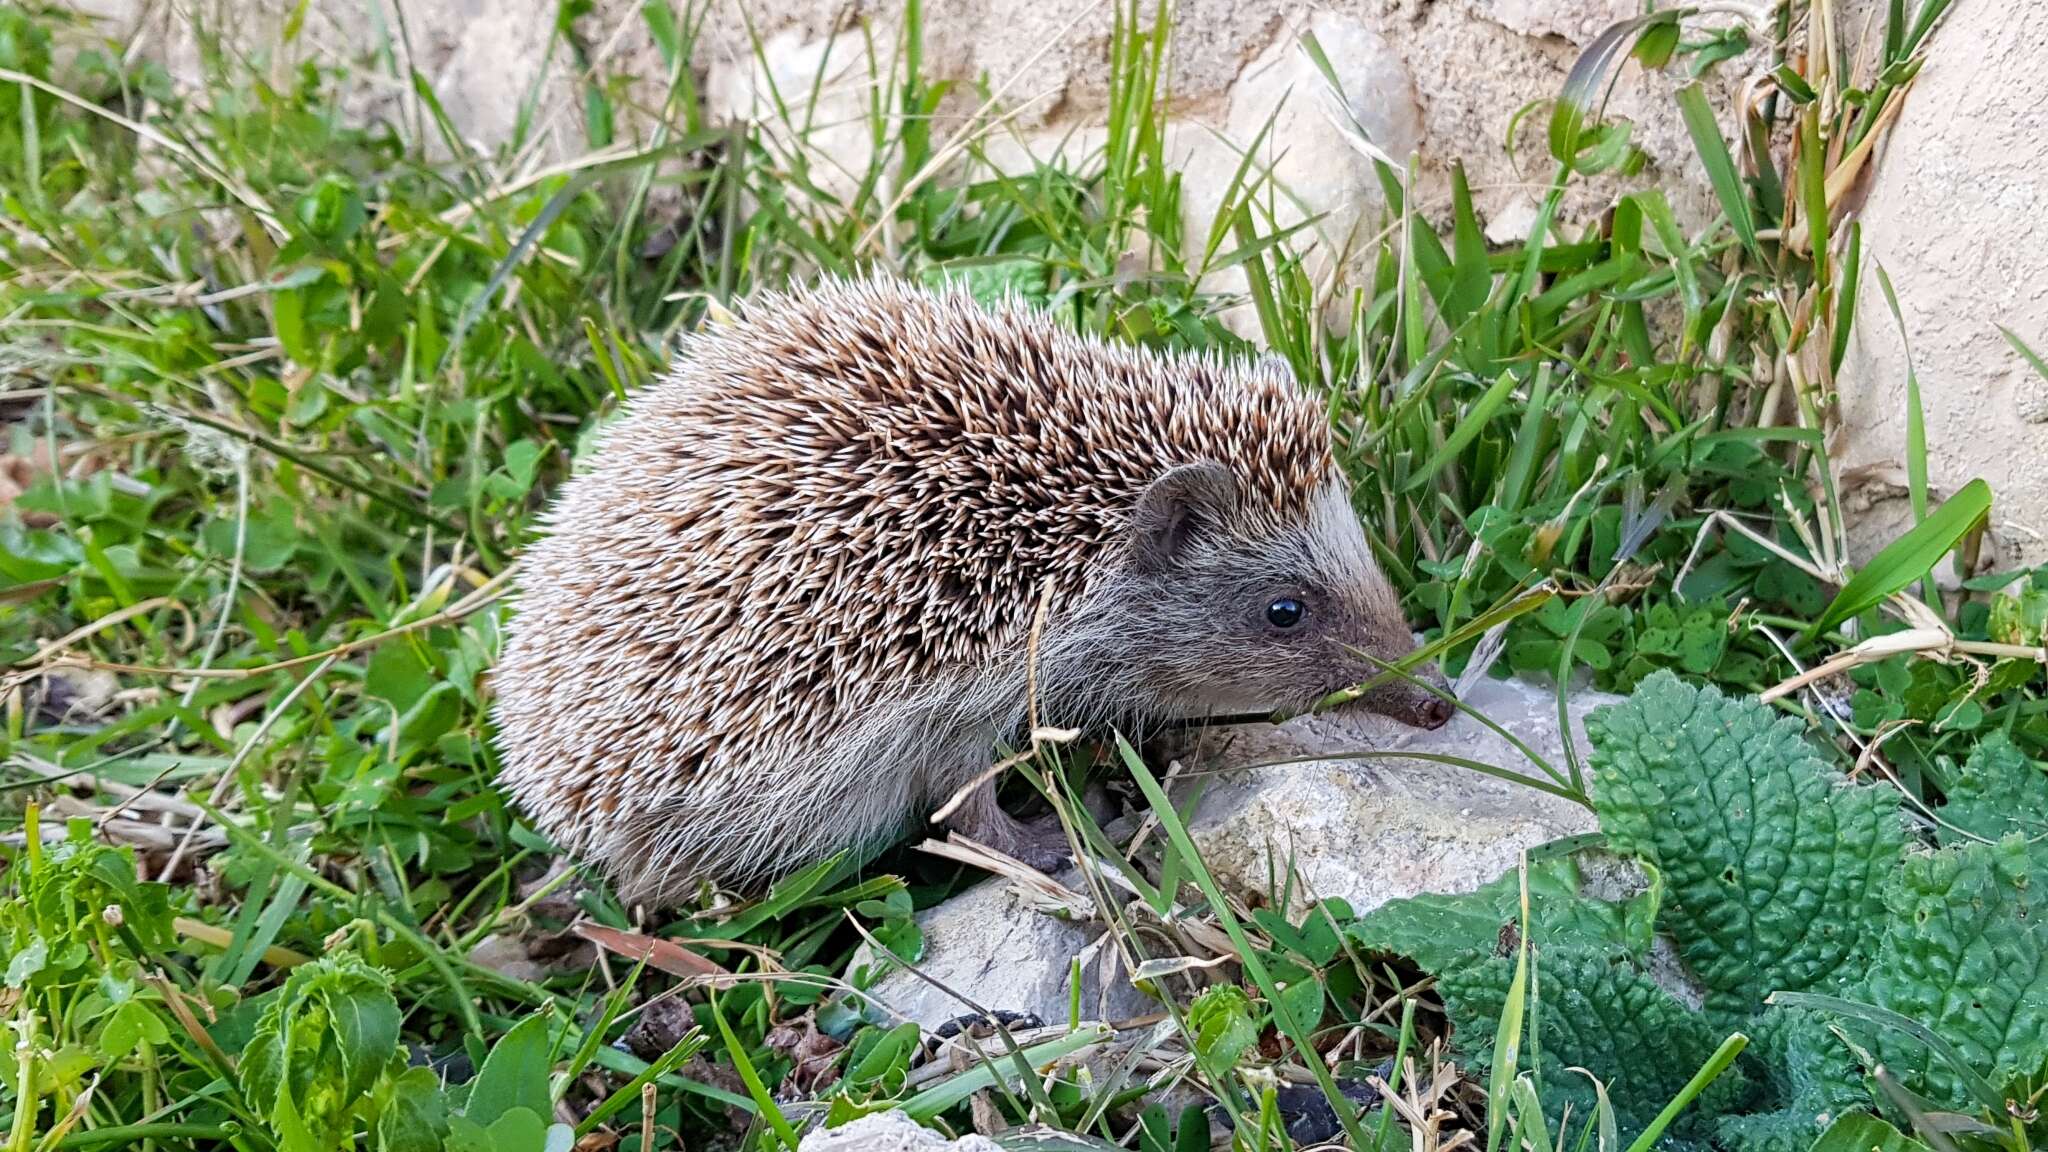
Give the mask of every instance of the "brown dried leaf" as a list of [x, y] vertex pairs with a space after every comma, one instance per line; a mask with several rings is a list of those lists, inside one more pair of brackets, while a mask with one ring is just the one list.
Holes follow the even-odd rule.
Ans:
[[707, 982], [716, 987], [729, 987], [735, 982], [727, 969], [671, 940], [623, 931], [584, 921], [573, 926], [576, 934], [607, 951], [682, 978]]

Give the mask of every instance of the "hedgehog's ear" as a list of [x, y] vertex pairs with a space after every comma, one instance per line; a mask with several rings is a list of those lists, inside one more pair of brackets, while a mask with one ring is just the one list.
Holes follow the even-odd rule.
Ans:
[[1152, 482], [1140, 496], [1133, 517], [1133, 556], [1141, 570], [1157, 571], [1172, 566], [1202, 534], [1220, 526], [1237, 503], [1236, 483], [1227, 468], [1211, 460], [1175, 466]]

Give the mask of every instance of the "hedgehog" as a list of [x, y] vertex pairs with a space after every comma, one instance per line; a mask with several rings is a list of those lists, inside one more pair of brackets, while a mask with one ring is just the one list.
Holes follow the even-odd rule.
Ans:
[[[874, 854], [978, 780], [946, 820], [951, 829], [1041, 869], [1063, 861], [1068, 844], [1056, 820], [1025, 824], [998, 806], [995, 756], [1027, 735], [1026, 725], [1142, 734], [1167, 721], [1307, 706], [1412, 653], [1415, 638], [1354, 514], [1326, 411], [1279, 360], [1157, 351], [1082, 337], [1020, 300], [985, 306], [963, 292], [871, 277], [754, 297], [740, 316], [685, 338], [671, 374], [630, 396], [559, 493], [522, 560], [519, 594], [493, 684], [501, 785], [545, 835], [605, 871], [622, 898], [652, 906], [677, 903], [710, 884], [742, 894], [838, 853]], [[1447, 697], [1400, 678], [1363, 695], [1359, 705], [1423, 728], [1449, 719]]]

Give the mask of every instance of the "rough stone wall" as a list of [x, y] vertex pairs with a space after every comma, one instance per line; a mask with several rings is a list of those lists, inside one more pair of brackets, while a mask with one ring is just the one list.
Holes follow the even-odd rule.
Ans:
[[[1489, 236], [1504, 243], [1525, 235], [1549, 172], [1542, 108], [1516, 121], [1518, 111], [1556, 95], [1575, 57], [1605, 28], [1639, 10], [1639, 0], [1181, 0], [1173, 9], [1170, 154], [1183, 173], [1183, 235], [1199, 246], [1241, 153], [1271, 117], [1263, 160], [1318, 224], [1320, 260], [1353, 249], [1378, 221], [1379, 191], [1370, 166], [1319, 107], [1322, 82], [1297, 45], [1312, 30], [1336, 69], [1354, 115], [1387, 154], [1418, 159], [1417, 205], [1440, 220], [1448, 208], [1450, 164], [1463, 161]], [[2048, 560], [2048, 387], [1999, 336], [2000, 323], [2048, 350], [2048, 229], [2039, 174], [2048, 168], [2048, 28], [2026, 5], [1958, 4], [1935, 36], [1928, 61], [1882, 154], [1862, 208], [1867, 258], [1883, 262], [1897, 288], [1921, 378], [1937, 496], [1981, 475], [1998, 491], [1998, 534], [2010, 553]], [[300, 38], [268, 59], [279, 78], [297, 57], [362, 60], [343, 98], [357, 115], [417, 117], [417, 103], [393, 68], [410, 63], [429, 79], [458, 130], [488, 155], [521, 134], [514, 168], [586, 153], [576, 65], [554, 30], [559, 0], [312, 0]], [[713, 118], [774, 122], [772, 91], [786, 106], [809, 110], [821, 185], [844, 192], [868, 166], [871, 45], [886, 57], [895, 41], [906, 0], [671, 0], [679, 16], [704, 13], [690, 66]], [[987, 137], [990, 157], [1002, 165], [1100, 145], [1109, 77], [1107, 59], [1116, 0], [923, 0], [927, 73], [955, 85], [933, 126], [936, 145], [969, 123], [984, 90], [999, 90], [1005, 121]], [[1905, 523], [1893, 490], [1904, 473], [1905, 355], [1873, 273], [1863, 276], [1856, 335], [1840, 381], [1842, 424], [1833, 446], [1859, 520], [1852, 550], [1866, 555]], [[225, 31], [247, 52], [274, 46], [296, 0], [74, 0], [103, 18], [103, 31], [195, 80], [194, 20]], [[1630, 122], [1656, 182], [1687, 225], [1707, 222], [1716, 211], [1671, 96], [1684, 70], [1648, 73], [1627, 62], [1610, 91], [1607, 115]], [[596, 73], [614, 79], [623, 138], [646, 138], [668, 82], [637, 0], [599, 0], [574, 26]], [[1709, 97], [1723, 110], [1762, 57], [1755, 51], [1708, 76]], [[1582, 222], [1612, 199], [1614, 179], [1584, 182], [1565, 206], [1565, 223]], [[1853, 47], [1881, 34], [1872, 0], [1837, 6]]]
[[[1417, 202], [1434, 213], [1447, 211], [1450, 164], [1463, 160], [1479, 209], [1500, 240], [1524, 234], [1551, 169], [1540, 113], [1522, 118], [1513, 157], [1506, 146], [1518, 110], [1556, 95], [1579, 51], [1607, 26], [1640, 10], [1637, 0], [1183, 0], [1173, 7], [1172, 108], [1177, 149], [1189, 184], [1187, 215], [1205, 229], [1239, 153], [1278, 108], [1264, 158], [1304, 205], [1325, 216], [1325, 233], [1341, 240], [1363, 207], [1379, 202], [1372, 170], [1317, 107], [1323, 81], [1296, 46], [1303, 32], [1312, 30], [1336, 70], [1354, 114], [1396, 161], [1416, 153], [1422, 168]], [[1056, 140], [1085, 147], [1104, 118], [1114, 4], [1100, 0], [948, 0], [924, 5], [926, 60], [936, 74], [956, 81], [964, 97], [978, 80], [1004, 92], [1016, 133], [1043, 153]], [[708, 22], [697, 53], [722, 115], [762, 117], [767, 110], [748, 99], [764, 90], [748, 32], [765, 40], [768, 67], [785, 101], [809, 89], [821, 49], [859, 57], [861, 21], [882, 41], [896, 32], [901, 0], [752, 0], [744, 20], [716, 18], [738, 6], [727, 0]], [[1634, 137], [1683, 218], [1703, 222], [1713, 211], [1671, 96], [1683, 75], [1644, 73], [1630, 62], [1612, 92], [1608, 113], [1635, 124]], [[856, 112], [867, 77], [864, 63], [851, 60], [824, 89], [844, 114]], [[1570, 219], [1604, 204], [1613, 189], [1596, 180], [1566, 207]], [[1739, 62], [1707, 82], [1720, 106], [1743, 76]], [[963, 118], [977, 101], [961, 97], [941, 112]]]
[[[1481, 213], [1502, 240], [1525, 231], [1550, 170], [1540, 113], [1523, 117], [1513, 157], [1505, 145], [1518, 109], [1554, 97], [1579, 50], [1606, 26], [1639, 10], [1638, 0], [1182, 0], [1172, 8], [1172, 145], [1186, 165], [1189, 216], [1205, 228], [1241, 147], [1280, 109], [1266, 152], [1280, 178], [1339, 238], [1379, 196], [1369, 167], [1316, 108], [1322, 82], [1296, 47], [1302, 31], [1315, 32], [1341, 79], [1354, 113], [1397, 160], [1414, 151], [1421, 164], [1417, 203], [1438, 215], [1447, 210], [1449, 164], [1463, 160]], [[509, 140], [523, 120], [538, 138], [530, 154], [560, 158], [586, 151], [571, 54], [553, 35], [558, 0], [311, 0], [303, 33], [272, 61], [279, 71], [304, 56], [366, 61], [347, 98], [363, 114], [411, 115], [413, 100], [391, 68], [411, 63], [428, 78], [458, 129], [486, 153]], [[933, 135], [942, 140], [979, 105], [978, 82], [1003, 92], [1013, 134], [1042, 153], [1057, 141], [1085, 144], [1103, 121], [1114, 8], [1112, 0], [924, 0], [925, 60], [931, 75], [956, 82]], [[786, 105], [805, 107], [824, 59], [814, 137], [852, 170], [864, 169], [870, 41], [885, 51], [897, 36], [905, 0], [701, 0], [708, 5], [692, 63], [715, 116], [769, 118], [769, 80]], [[105, 17], [104, 31], [160, 58], [188, 80], [198, 75], [190, 28], [196, 18], [252, 51], [274, 45], [296, 0], [78, 0]], [[1629, 120], [1682, 218], [1704, 222], [1712, 210], [1670, 95], [1683, 75], [1643, 73], [1629, 63], [1609, 98], [1610, 115]], [[637, 0], [600, 0], [574, 27], [600, 74], [630, 77], [623, 90], [641, 113], [621, 117], [622, 134], [645, 134], [667, 79]], [[1568, 220], [1598, 207], [1610, 190], [1594, 182], [1566, 207]], [[1708, 84], [1721, 105], [1744, 69], [1737, 63]]]
[[2028, 5], [1959, 4], [1933, 39], [1925, 66], [1883, 151], [1863, 213], [1865, 269], [1857, 303], [1858, 317], [1839, 383], [1843, 423], [1838, 459], [1852, 477], [1881, 497], [1871, 519], [1903, 528], [1907, 355], [1874, 271], [1881, 263], [1896, 289], [1926, 418], [1930, 484], [1941, 497], [1982, 476], [1995, 492], [1994, 527], [2009, 549], [2037, 563], [2048, 559], [2048, 385], [2002, 337], [2001, 324], [2048, 356], [2048, 66], [2048, 27]]

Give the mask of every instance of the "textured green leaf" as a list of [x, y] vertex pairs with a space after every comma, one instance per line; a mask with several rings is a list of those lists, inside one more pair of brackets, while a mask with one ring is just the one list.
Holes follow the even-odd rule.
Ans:
[[[2048, 1069], [2048, 911], [2029, 881], [2030, 859], [2023, 839], [2013, 835], [1995, 845], [1976, 843], [1907, 858], [1890, 896], [1894, 919], [1870, 978], [1868, 1001], [1925, 1025], [1950, 1044], [1970, 1067], [1998, 1088], [2026, 1078], [2037, 1082]], [[1969, 1105], [1969, 1095], [1952, 1068], [1930, 1056], [1924, 1044], [1893, 1029], [1868, 1036], [1868, 1046], [1912, 1088], [1939, 1104], [1960, 1108]]]
[[[2048, 833], [2048, 775], [2030, 760], [2003, 734], [1993, 734], [1979, 743], [1948, 790], [1948, 802], [1939, 812], [1947, 823], [1976, 836], [1995, 841], [2015, 832], [2031, 840]], [[1941, 834], [1947, 842], [1963, 839], [1945, 827]]]
[[1788, 1110], [1784, 1111], [1721, 1117], [1714, 1127], [1714, 1144], [1731, 1152], [1809, 1152], [1819, 1131], [1812, 1119]]
[[[1462, 954], [1494, 951], [1505, 933], [1520, 929], [1520, 872], [1514, 870], [1474, 892], [1451, 895], [1429, 894], [1389, 902], [1356, 920], [1346, 933], [1359, 948], [1406, 956], [1431, 973], [1443, 972]], [[1641, 959], [1650, 950], [1662, 888], [1656, 872], [1650, 871], [1648, 885], [1624, 902], [1612, 903], [1583, 895], [1584, 880], [1578, 856], [1566, 855], [1530, 863], [1529, 876], [1531, 939], [1539, 948], [1569, 944]]]
[[1806, 1152], [1821, 1133], [1840, 1116], [1871, 1105], [1863, 1074], [1851, 1049], [1827, 1027], [1827, 1018], [1814, 1012], [1771, 1007], [1748, 1024], [1754, 1043], [1744, 1059], [1762, 1089], [1753, 1114], [1722, 1118], [1715, 1127], [1716, 1144], [1733, 1152]]
[[[1567, 1068], [1582, 1067], [1604, 1083], [1624, 1140], [1643, 1130], [1713, 1054], [1723, 1036], [1701, 1014], [1692, 1012], [1635, 966], [1598, 950], [1565, 946], [1542, 953], [1537, 965], [1541, 1068], [1545, 1110], [1554, 1129], [1567, 1103], [1574, 1118], [1593, 1115], [1597, 1095], [1584, 1077], [1568, 1074]], [[1514, 971], [1512, 960], [1490, 955], [1448, 968], [1439, 978], [1439, 989], [1454, 1027], [1454, 1038], [1477, 1067], [1491, 1067], [1494, 1051], [1492, 1024], [1501, 1014]], [[1678, 1139], [1697, 1138], [1707, 1119], [1741, 1103], [1749, 1088], [1745, 1077], [1733, 1068], [1714, 1082], [1671, 1131]], [[1525, 1062], [1538, 1046], [1524, 1043], [1522, 1055]]]
[[1257, 1043], [1258, 1033], [1251, 1019], [1251, 1004], [1245, 993], [1234, 985], [1221, 985], [1207, 990], [1195, 999], [1188, 1011], [1188, 1022], [1195, 1051], [1214, 1068], [1229, 1069], [1246, 1050]]
[[237, 1068], [244, 1097], [266, 1110], [325, 1138], [353, 1128], [353, 1110], [398, 1058], [399, 1011], [390, 989], [390, 977], [353, 955], [327, 957], [293, 970], [285, 985], [266, 1006]]
[[1589, 718], [1596, 811], [1613, 850], [1643, 856], [1663, 869], [1668, 895], [1664, 925], [1678, 940], [1683, 957], [1708, 990], [1708, 1008], [1746, 1017], [1770, 991], [1827, 988], [1861, 973], [1877, 950], [1883, 887], [1904, 853], [1905, 831], [1891, 792], [1849, 784], [1802, 739], [1799, 720], [1778, 716], [1761, 704], [1686, 685], [1667, 671], [1648, 677], [1628, 701], [1596, 710]]

